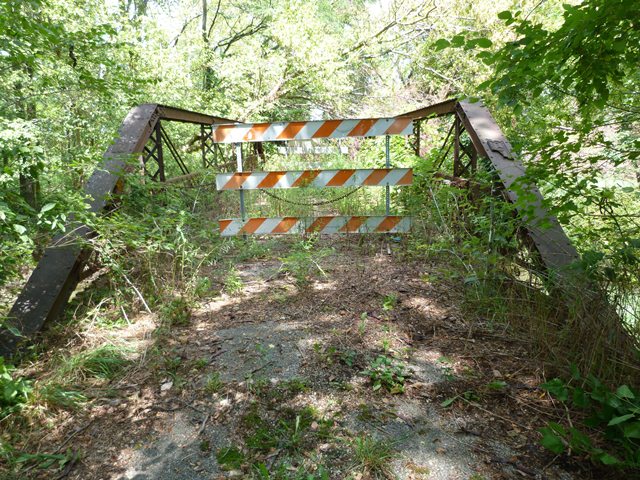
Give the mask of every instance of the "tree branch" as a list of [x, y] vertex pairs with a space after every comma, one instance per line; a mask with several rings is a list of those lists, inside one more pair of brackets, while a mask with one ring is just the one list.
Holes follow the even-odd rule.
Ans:
[[207, 34], [207, 39], [209, 39], [213, 28], [216, 22], [219, 12], [220, 12], [221, 0], [218, 0], [218, 1], [215, 13]]
[[183, 26], [179, 33], [176, 36], [169, 44], [169, 46], [171, 46], [176, 47], [180, 36], [183, 34], [189, 24], [195, 20], [202, 16], [202, 14], [199, 14], [195, 16], [186, 21]]

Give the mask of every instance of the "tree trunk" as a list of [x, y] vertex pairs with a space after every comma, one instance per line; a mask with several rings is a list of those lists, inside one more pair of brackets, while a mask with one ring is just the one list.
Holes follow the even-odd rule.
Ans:
[[207, 30], [208, 14], [208, 5], [207, 0], [202, 0], [202, 12], [201, 33], [203, 42], [203, 46], [205, 58], [205, 65], [203, 75], [203, 90], [208, 91], [211, 87], [211, 78], [212, 74], [210, 66], [208, 65], [209, 51], [209, 39]]
[[[38, 209], [40, 189], [39, 178], [39, 170], [37, 165], [31, 165], [27, 171], [20, 171], [19, 175], [20, 193], [25, 202], [35, 209]], [[20, 116], [25, 120], [34, 120], [36, 117], [36, 106], [34, 101], [24, 97], [22, 86], [19, 82], [15, 87], [18, 94], [19, 103], [21, 114]], [[27, 74], [32, 78], [32, 72], [30, 68], [27, 68]]]

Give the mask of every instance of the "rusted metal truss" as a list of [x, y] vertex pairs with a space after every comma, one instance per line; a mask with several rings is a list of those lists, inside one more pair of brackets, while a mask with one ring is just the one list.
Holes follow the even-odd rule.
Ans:
[[[526, 179], [524, 166], [516, 157], [511, 146], [488, 109], [480, 102], [448, 100], [444, 102], [400, 115], [398, 117], [409, 117], [415, 121], [448, 115], [453, 117], [453, 122], [443, 146], [444, 154], [436, 168], [440, 167], [452, 148], [454, 160], [454, 177], [459, 177], [477, 169], [479, 156], [484, 158], [497, 176], [502, 190], [506, 198], [515, 205], [523, 220], [527, 243], [538, 253], [543, 265], [547, 271], [562, 276], [573, 263], [579, 259], [579, 255], [556, 218], [544, 207], [542, 195], [536, 185]], [[527, 198], [526, 202], [518, 202], [519, 194]]]
[[[470, 103], [453, 99], [399, 115], [414, 121], [417, 134], [413, 140], [413, 150], [420, 156], [420, 124], [433, 117], [453, 116], [454, 121], [443, 146], [447, 149], [443, 160], [453, 147], [455, 177], [477, 169], [479, 157], [485, 159], [496, 173], [507, 199], [515, 204], [523, 218], [529, 243], [538, 253], [544, 266], [551, 271], [561, 271], [577, 260], [578, 255], [559, 223], [544, 207], [542, 195], [536, 186], [530, 183], [513, 187], [525, 178], [524, 167], [513, 154], [512, 148], [488, 110], [480, 103]], [[147, 175], [158, 181], [166, 181], [165, 160], [165, 148], [175, 160], [184, 175], [189, 173], [178, 151], [167, 135], [163, 123], [171, 121], [200, 125], [200, 145], [203, 167], [220, 167], [227, 155], [211, 142], [211, 126], [220, 123], [235, 123], [228, 119], [155, 104], [143, 104], [132, 109], [124, 120], [117, 139], [108, 149], [101, 164], [88, 180], [85, 186], [90, 210], [97, 213], [106, 208], [113, 193], [118, 193], [122, 187], [122, 174], [133, 167], [137, 157]], [[36, 334], [46, 322], [52, 320], [62, 312], [72, 292], [82, 276], [84, 265], [90, 253], [87, 241], [93, 232], [85, 225], [71, 225], [66, 234], [56, 237], [47, 248], [9, 314], [9, 318], [0, 332], [0, 355], [7, 356], [12, 355], [21, 341]], [[264, 157], [261, 142], [252, 145], [256, 163]], [[526, 204], [519, 203], [517, 191], [525, 194]]]
[[[55, 238], [47, 248], [13, 306], [6, 322], [0, 332], [0, 355], [11, 356], [21, 341], [36, 334], [45, 322], [59, 316], [81, 277], [84, 264], [90, 253], [86, 242], [93, 233], [86, 225], [69, 226], [68, 232]], [[100, 212], [107, 206], [113, 193], [117, 193], [122, 189], [121, 175], [133, 165], [137, 156], [142, 156], [146, 172], [152, 169], [146, 165], [151, 161], [156, 163], [156, 171], [150, 175], [160, 180], [164, 179], [164, 162], [161, 138], [169, 139], [164, 133], [160, 121], [170, 121], [205, 125], [209, 126], [215, 123], [228, 123], [234, 121], [228, 119], [155, 104], [143, 104], [132, 109], [122, 123], [117, 140], [107, 149], [102, 163], [87, 181], [84, 190], [88, 197], [89, 209], [93, 212]], [[178, 151], [173, 147], [168, 147], [172, 154]]]

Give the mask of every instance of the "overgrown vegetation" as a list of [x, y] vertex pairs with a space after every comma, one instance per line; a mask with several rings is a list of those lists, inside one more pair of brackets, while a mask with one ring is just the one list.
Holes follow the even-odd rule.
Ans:
[[402, 363], [391, 358], [385, 355], [379, 355], [370, 362], [367, 369], [362, 372], [365, 376], [369, 377], [374, 391], [380, 390], [382, 388], [386, 389], [389, 393], [394, 394], [403, 393], [406, 379], [412, 375]]
[[[597, 463], [638, 468], [638, 353], [640, 294], [640, 143], [639, 2], [631, 0], [588, 0], [571, 5], [558, 1], [491, 2], [427, 1], [355, 2], [241, 0], [237, 2], [137, 1], [8, 0], [0, 3], [0, 321], [51, 238], [85, 222], [93, 230], [89, 279], [75, 295], [61, 322], [48, 326], [51, 336], [80, 332], [68, 346], [36, 344], [11, 361], [0, 358], [0, 415], [14, 429], [3, 438], [0, 453], [13, 470], [26, 467], [61, 470], [74, 458], [72, 454], [17, 451], [12, 447], [25, 425], [46, 428], [58, 410], [81, 409], [96, 397], [90, 389], [107, 388], [133, 366], [138, 354], [158, 367], [178, 389], [187, 383], [183, 361], [167, 343], [192, 322], [199, 300], [224, 293], [234, 299], [246, 287], [234, 262], [254, 258], [280, 261], [280, 270], [301, 292], [329, 274], [319, 265], [333, 250], [319, 246], [316, 237], [301, 238], [285, 253], [277, 249], [279, 241], [223, 240], [216, 235], [218, 217], [237, 214], [237, 197], [211, 191], [212, 175], [161, 187], [140, 175], [139, 159], [132, 159], [123, 192], [111, 199], [107, 214], [89, 214], [80, 188], [97, 165], [129, 107], [142, 102], [158, 102], [251, 121], [392, 115], [449, 97], [481, 96], [490, 105], [528, 171], [526, 180], [537, 184], [583, 258], [563, 281], [541, 269], [538, 259], [522, 247], [522, 206], [505, 203], [492, 172], [480, 161], [480, 170], [461, 179], [450, 178], [453, 155], [440, 148], [451, 124], [438, 119], [422, 123], [422, 152], [418, 158], [404, 138], [391, 139], [391, 163], [415, 168], [415, 186], [391, 191], [396, 212], [413, 214], [417, 225], [407, 244], [409, 256], [447, 261], [450, 266], [441, 276], [465, 287], [464, 314], [470, 330], [484, 328], [522, 337], [554, 376], [570, 378], [572, 364], [586, 376], [545, 383], [545, 388], [569, 408], [583, 411], [570, 426], [559, 420], [542, 431], [542, 443], [555, 453], [578, 452]], [[246, 194], [251, 215], [373, 214], [383, 212], [382, 189], [301, 189], [284, 192], [279, 200], [258, 192]], [[383, 167], [384, 138], [318, 145], [331, 151], [314, 157], [268, 144], [264, 159], [253, 152], [246, 158], [247, 167], [270, 169]], [[279, 423], [256, 412], [248, 441], [253, 452], [275, 447], [297, 454], [301, 445], [317, 440], [321, 418], [305, 409], [287, 412]], [[373, 389], [402, 394], [409, 374], [383, 338], [382, 353], [367, 364], [351, 351], [317, 347], [326, 364], [337, 362], [364, 372]], [[146, 314], [157, 321], [149, 356], [124, 343], [112, 342], [110, 334], [134, 325]], [[352, 445], [362, 474], [386, 476], [384, 463], [376, 463], [370, 452], [389, 460], [393, 454], [367, 436]], [[192, 172], [202, 167], [191, 125], [166, 126]], [[258, 460], [251, 464], [256, 478], [328, 478], [324, 468], [294, 471], [282, 463], [271, 469]], [[280, 398], [304, 391], [302, 383], [274, 389], [256, 381], [251, 387]], [[218, 373], [210, 373], [202, 387], [212, 397], [226, 388]], [[380, 302], [383, 317], [398, 311], [398, 294], [385, 292]], [[218, 459], [236, 469], [248, 453], [231, 448]], [[364, 341], [369, 321], [365, 312], [353, 331]], [[235, 157], [226, 151], [216, 168], [234, 168]], [[476, 394], [470, 391], [444, 400], [449, 407]], [[167, 154], [167, 176], [182, 174]], [[96, 338], [81, 333], [91, 328], [100, 332]], [[471, 139], [463, 133], [463, 146], [471, 147]]]
[[612, 466], [636, 468], [640, 467], [640, 395], [626, 384], [612, 390], [591, 374], [584, 379], [574, 367], [573, 375], [569, 383], [556, 378], [541, 386], [560, 401], [585, 412], [587, 416], [582, 422], [589, 430], [574, 425], [570, 418], [566, 427], [556, 422], [549, 422], [548, 426], [542, 429], [542, 444], [555, 454], [568, 453], [586, 454], [592, 461]]

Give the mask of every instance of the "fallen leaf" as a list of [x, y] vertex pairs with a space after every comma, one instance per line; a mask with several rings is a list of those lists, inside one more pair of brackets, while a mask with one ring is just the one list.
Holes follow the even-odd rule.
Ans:
[[162, 384], [160, 388], [161, 391], [167, 391], [172, 388], [173, 384], [173, 381], [170, 380]]

